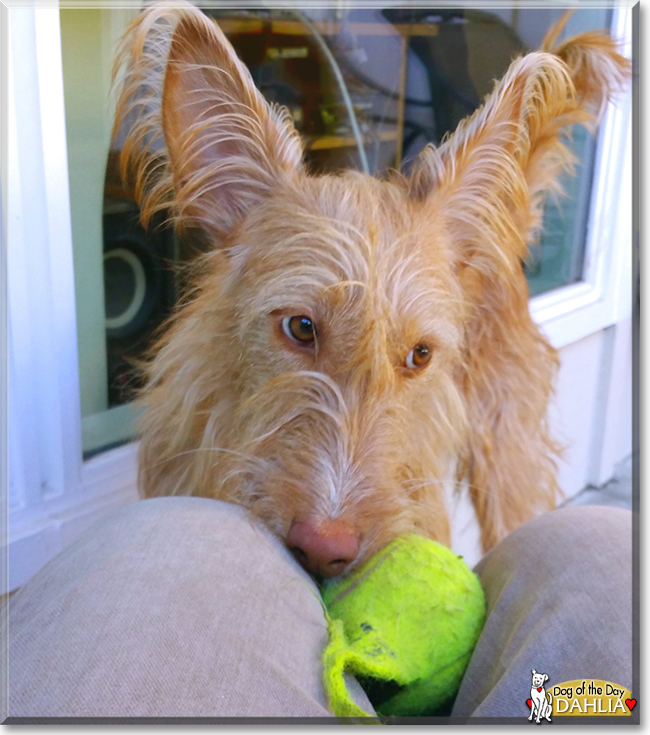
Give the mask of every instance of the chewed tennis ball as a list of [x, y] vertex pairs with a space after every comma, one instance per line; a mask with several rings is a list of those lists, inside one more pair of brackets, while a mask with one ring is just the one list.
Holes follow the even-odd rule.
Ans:
[[357, 571], [324, 589], [323, 600], [328, 612], [330, 639], [324, 654], [324, 680], [333, 713], [340, 717], [369, 715], [352, 701], [343, 674], [348, 671], [360, 680], [378, 714], [389, 716], [431, 715], [441, 711], [453, 701], [485, 620], [485, 598], [478, 579], [461, 557], [442, 545], [424, 537], [410, 535], [395, 540]]

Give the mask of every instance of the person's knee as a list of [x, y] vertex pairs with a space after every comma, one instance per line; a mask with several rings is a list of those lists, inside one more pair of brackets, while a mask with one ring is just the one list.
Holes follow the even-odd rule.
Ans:
[[101, 544], [108, 544], [111, 549], [118, 549], [122, 543], [127, 547], [135, 543], [143, 548], [147, 542], [169, 547], [179, 543], [179, 553], [189, 550], [196, 544], [204, 545], [218, 540], [223, 545], [235, 539], [244, 544], [266, 530], [257, 525], [244, 508], [228, 503], [211, 499], [187, 496], [153, 498], [135, 502], [122, 507], [95, 524], [82, 540], [88, 540], [93, 537]]
[[592, 545], [596, 540], [609, 539], [622, 542], [631, 539], [631, 512], [625, 509], [607, 506], [591, 505], [567, 506], [566, 507], [540, 515], [514, 531], [511, 535], [533, 545], [537, 542], [548, 544], [560, 542], [568, 537], [572, 538], [572, 544], [583, 545]]
[[141, 501], [126, 507], [108, 519], [98, 531], [105, 543], [108, 536], [112, 548], [127, 548], [137, 545], [151, 560], [158, 560], [162, 566], [166, 561], [176, 568], [184, 566], [204, 569], [206, 574], [221, 576], [225, 570], [231, 579], [239, 573], [245, 577], [265, 571], [274, 575], [307, 577], [281, 541], [243, 507], [211, 499], [192, 497], [165, 497]]
[[122, 595], [124, 587], [139, 588], [161, 585], [166, 588], [172, 583], [198, 584], [203, 579], [207, 587], [226, 584], [233, 590], [246, 590], [255, 585], [260, 593], [289, 584], [308, 605], [314, 596], [315, 583], [302, 569], [284, 545], [260, 522], [254, 518], [242, 507], [210, 499], [191, 497], [165, 497], [136, 502], [121, 508], [96, 524], [43, 568], [27, 586], [52, 585], [61, 591], [91, 585]]
[[611, 560], [618, 563], [627, 561], [627, 566], [631, 567], [632, 517], [629, 511], [619, 508], [590, 505], [567, 507], [538, 516], [512, 532], [483, 558], [476, 568], [479, 573], [490, 565], [508, 563], [520, 567], [524, 564], [530, 564], [540, 573], [557, 573], [564, 567], [573, 563], [584, 563], [590, 559]]
[[575, 506], [550, 512], [533, 519], [512, 532], [486, 555], [475, 568], [484, 588], [489, 611], [504, 596], [520, 600], [531, 598], [536, 594], [542, 594], [550, 605], [557, 595], [580, 597], [585, 589], [602, 589], [604, 594], [619, 598], [622, 606], [631, 601], [632, 569], [632, 536], [631, 513], [623, 509], [598, 506]]
[[[270, 694], [249, 711], [259, 712], [286, 682], [307, 702], [303, 710], [326, 714], [318, 666], [327, 634], [327, 622], [314, 584], [281, 542], [242, 508], [208, 499], [179, 497], [147, 500], [124, 507], [93, 527], [42, 570], [9, 601], [11, 690], [12, 711], [33, 716], [90, 713], [97, 716], [205, 715], [217, 711], [238, 716], [248, 706], [240, 701], [246, 686]], [[43, 682], [38, 692], [33, 688], [34, 676]], [[42, 658], [50, 660], [49, 670], [42, 671]], [[272, 679], [280, 671], [279, 682]]]
[[113, 536], [117, 534], [126, 534], [137, 530], [139, 534], [155, 534], [166, 539], [198, 531], [205, 531], [209, 536], [221, 534], [226, 529], [236, 529], [235, 533], [247, 535], [252, 529], [251, 520], [246, 510], [239, 506], [211, 499], [187, 496], [153, 498], [132, 503], [122, 507], [104, 518], [93, 528], [96, 533], [103, 536]]

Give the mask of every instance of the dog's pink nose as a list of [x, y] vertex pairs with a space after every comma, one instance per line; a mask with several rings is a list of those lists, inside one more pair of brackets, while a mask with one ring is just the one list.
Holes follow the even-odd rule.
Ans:
[[313, 519], [309, 519], [302, 521], [297, 520], [293, 522], [286, 539], [286, 545], [305, 569], [312, 574], [322, 577], [332, 577], [339, 574], [356, 559], [359, 549], [359, 539], [351, 524], [342, 520], [327, 520], [319, 522]]

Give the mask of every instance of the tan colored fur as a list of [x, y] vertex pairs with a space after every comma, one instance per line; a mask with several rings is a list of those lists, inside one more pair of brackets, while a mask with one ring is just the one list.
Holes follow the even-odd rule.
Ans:
[[[193, 493], [249, 506], [282, 539], [295, 518], [344, 518], [361, 534], [361, 559], [404, 531], [415, 531], [449, 544], [450, 535], [441, 486], [451, 468], [468, 481], [486, 549], [534, 514], [554, 507], [558, 493], [554, 457], [558, 449], [548, 434], [545, 417], [558, 357], [529, 316], [527, 287], [521, 263], [539, 225], [542, 200], [571, 159], [559, 136], [567, 123], [587, 123], [629, 76], [629, 65], [605, 34], [584, 34], [552, 50], [559, 28], [548, 35], [544, 50], [516, 60], [480, 109], [440, 146], [424, 150], [409, 177], [396, 174], [384, 182], [349, 170], [336, 176], [308, 176], [301, 163], [301, 143], [286, 113], [266, 104], [217, 25], [191, 7], [150, 9], [138, 18], [125, 38], [122, 60], [129, 66], [118, 108], [116, 130], [126, 117], [131, 130], [122, 154], [123, 172], [133, 180], [146, 222], [158, 209], [170, 209], [178, 227], [202, 227], [215, 246], [203, 259], [193, 299], [175, 316], [156, 347], [142, 401], [147, 408], [141, 423], [140, 482], [144, 496]], [[311, 351], [289, 342], [279, 326], [283, 316], [308, 315], [317, 325], [316, 346]], [[419, 342], [434, 348], [430, 363], [418, 371], [405, 367], [406, 355]]]

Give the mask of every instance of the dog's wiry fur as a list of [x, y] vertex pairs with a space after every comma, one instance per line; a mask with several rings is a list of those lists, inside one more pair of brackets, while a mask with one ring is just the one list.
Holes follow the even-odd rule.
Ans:
[[[116, 130], [126, 119], [130, 131], [122, 152], [123, 174], [132, 178], [145, 222], [159, 209], [171, 210], [177, 228], [200, 227], [213, 242], [191, 300], [176, 315], [156, 347], [142, 400], [147, 409], [141, 424], [140, 483], [145, 496], [188, 493], [224, 499], [249, 507], [282, 539], [295, 518], [345, 518], [361, 536], [361, 560], [400, 533], [413, 530], [449, 544], [449, 529], [441, 485], [452, 469], [458, 483], [467, 478], [486, 549], [532, 515], [556, 505], [555, 456], [558, 449], [547, 433], [546, 412], [558, 357], [529, 316], [527, 287], [521, 264], [540, 224], [542, 201], [571, 160], [560, 136], [572, 122], [588, 124], [629, 76], [629, 65], [606, 34], [586, 33], [554, 47], [560, 26], [548, 35], [542, 51], [516, 59], [480, 109], [438, 148], [426, 147], [408, 176], [396, 174], [384, 181], [350, 171], [337, 175], [311, 176], [303, 169], [301, 143], [286, 112], [267, 105], [217, 25], [190, 7], [149, 9], [134, 22], [125, 39], [122, 61], [128, 68], [117, 111]], [[284, 316], [308, 315], [318, 329], [313, 350], [290, 343], [279, 326]], [[406, 368], [405, 357], [417, 343], [433, 348], [432, 360], [420, 370]]]

